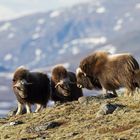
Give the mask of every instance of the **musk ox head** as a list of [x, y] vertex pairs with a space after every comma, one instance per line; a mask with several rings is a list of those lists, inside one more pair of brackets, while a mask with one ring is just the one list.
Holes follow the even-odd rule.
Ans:
[[69, 79], [62, 79], [64, 80], [60, 80], [60, 82], [58, 82], [55, 86], [56, 90], [57, 88], [58, 93], [65, 97], [70, 96], [71, 90], [70, 86], [71, 82], [70, 83]]
[[63, 66], [59, 65], [55, 67], [52, 71], [52, 75], [51, 80], [54, 84], [55, 88], [57, 92], [58, 95], [59, 93], [58, 97], [59, 95], [62, 96], [67, 97], [71, 95], [71, 88], [72, 84], [75, 84], [76, 82], [75, 83], [72, 81], [70, 79], [69, 75], [67, 71]]
[[16, 95], [21, 97], [22, 98], [26, 98], [27, 96], [27, 89], [28, 89], [31, 84], [32, 86], [32, 83], [28, 82], [28, 80], [27, 76], [29, 73], [29, 71], [23, 67], [19, 67], [15, 72], [13, 78], [13, 89]]
[[86, 88], [90, 90], [95, 89], [102, 89], [101, 85], [98, 79], [92, 76], [88, 75], [81, 70], [81, 68], [77, 68], [76, 73], [77, 82], [77, 86], [80, 88]]

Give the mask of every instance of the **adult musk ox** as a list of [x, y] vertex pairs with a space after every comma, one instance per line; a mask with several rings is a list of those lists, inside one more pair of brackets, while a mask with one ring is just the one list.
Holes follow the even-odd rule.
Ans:
[[79, 97], [83, 96], [82, 89], [77, 87], [76, 80], [76, 75], [72, 72], [68, 72], [62, 65], [58, 65], [54, 67], [52, 71], [51, 82], [51, 90], [52, 88], [51, 95], [51, 99], [56, 102], [57, 101], [64, 102], [69, 101], [78, 100]]
[[47, 75], [40, 72], [31, 72], [25, 68], [24, 67], [21, 67], [17, 68], [14, 74], [13, 78], [13, 82], [12, 87], [13, 85], [13, 90], [15, 94], [18, 101], [18, 109], [16, 113], [16, 115], [21, 114], [24, 106], [24, 104], [26, 108], [26, 112], [29, 113], [31, 112], [31, 106], [32, 104], [36, 104], [37, 107], [36, 108], [35, 112], [41, 111], [40, 110], [44, 107], [46, 107], [46, 105], [50, 96], [50, 82]]
[[[139, 65], [138, 63], [133, 56], [127, 53], [117, 54], [109, 54], [108, 52], [102, 51], [98, 51], [84, 58], [80, 63], [79, 68], [78, 67], [76, 71], [77, 81], [77, 85], [81, 87], [84, 87], [88, 89], [93, 89], [94, 87], [94, 85], [92, 85], [90, 78], [96, 79], [98, 84], [100, 83], [102, 87], [102, 89], [108, 90], [113, 91], [114, 94], [116, 94], [116, 92], [115, 90], [121, 87], [126, 87], [130, 93], [133, 93], [136, 87], [136, 85], [133, 81], [134, 77], [134, 74], [135, 70], [139, 69]], [[82, 79], [80, 76], [78, 75], [82, 75]]]

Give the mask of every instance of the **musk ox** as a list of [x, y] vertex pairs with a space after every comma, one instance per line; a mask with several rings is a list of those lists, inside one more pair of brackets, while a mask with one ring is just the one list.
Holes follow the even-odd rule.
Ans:
[[[84, 58], [80, 63], [79, 68], [77, 68], [76, 73], [77, 81], [77, 85], [81, 87], [84, 87], [88, 89], [93, 89], [94, 87], [94, 81], [92, 85], [90, 78], [92, 78], [91, 77], [96, 80], [98, 84], [101, 84], [102, 89], [108, 91], [108, 90], [113, 91], [114, 94], [116, 94], [116, 92], [115, 90], [121, 87], [126, 87], [127, 90], [132, 94], [136, 87], [136, 85], [133, 81], [134, 77], [134, 74], [135, 70], [139, 69], [139, 65], [135, 58], [130, 54], [126, 53], [118, 54], [109, 54], [108, 52], [102, 51], [98, 51]], [[82, 79], [80, 76], [78, 75], [82, 75]], [[96, 83], [95, 86], [96, 88]]]
[[24, 106], [25, 106], [27, 114], [31, 112], [31, 106], [32, 104], [36, 104], [36, 108], [35, 112], [37, 112], [41, 110], [42, 108], [46, 107], [46, 105], [50, 96], [50, 81], [47, 75], [43, 73], [39, 72], [31, 72], [25, 68], [24, 67], [21, 67], [17, 68], [13, 76], [13, 81], [12, 85], [14, 93], [15, 94], [18, 101], [18, 109], [16, 113], [16, 115], [21, 114]]
[[56, 102], [57, 101], [64, 102], [69, 101], [78, 100], [79, 97], [83, 96], [82, 89], [77, 87], [76, 80], [76, 75], [72, 72], [68, 72], [62, 65], [58, 65], [54, 67], [52, 71], [51, 82], [51, 99]]

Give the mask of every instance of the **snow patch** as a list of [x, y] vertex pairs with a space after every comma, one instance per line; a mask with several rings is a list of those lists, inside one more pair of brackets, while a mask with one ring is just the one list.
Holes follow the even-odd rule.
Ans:
[[123, 23], [123, 19], [118, 19], [117, 22], [117, 24], [122, 24]]
[[54, 18], [59, 16], [60, 15], [60, 11], [52, 11], [54, 12], [50, 13], [50, 18]]
[[39, 24], [44, 24], [45, 23], [45, 19], [41, 18], [36, 22]]
[[15, 35], [14, 33], [10, 33], [8, 36], [8, 39], [12, 39]]
[[41, 56], [42, 52], [42, 50], [40, 49], [36, 49], [35, 51], [35, 55], [39, 57]]
[[121, 25], [117, 25], [113, 28], [114, 31], [118, 31], [123, 27]]
[[9, 22], [4, 23], [1, 27], [0, 25], [0, 31], [4, 31], [8, 30], [11, 26], [11, 23]]
[[140, 3], [137, 3], [135, 6], [136, 9], [140, 9]]
[[106, 12], [106, 8], [104, 7], [100, 7], [96, 9], [96, 13], [101, 14]]
[[72, 50], [72, 54], [75, 55], [79, 54], [80, 50], [78, 47], [73, 47]]
[[128, 12], [127, 12], [123, 15], [126, 17], [130, 17], [132, 15]]
[[66, 52], [66, 48], [65, 47], [61, 47], [63, 48], [59, 50], [58, 53], [59, 54], [64, 54]]
[[6, 54], [4, 58], [4, 61], [8, 61], [12, 59], [13, 55], [12, 57], [12, 54], [8, 53], [10, 54]]
[[122, 28], [123, 20], [124, 19], [118, 19], [116, 23], [116, 24], [113, 29], [114, 31], [118, 31]]
[[96, 45], [101, 44], [103, 44], [107, 42], [107, 38], [103, 36], [101, 37], [87, 38], [80, 39], [76, 39], [71, 42], [73, 46], [74, 45], [81, 43], [86, 44], [90, 44], [91, 43]]
[[35, 40], [39, 38], [40, 38], [40, 34], [38, 33], [36, 33], [32, 35], [32, 39]]
[[60, 50], [59, 50], [58, 54], [63, 54], [67, 51], [63, 48]]

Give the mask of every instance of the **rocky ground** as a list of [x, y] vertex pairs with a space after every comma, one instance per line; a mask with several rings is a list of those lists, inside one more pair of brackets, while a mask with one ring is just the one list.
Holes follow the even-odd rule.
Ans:
[[53, 107], [49, 107], [41, 112], [39, 113], [34, 113], [21, 115], [10, 117], [0, 119], [0, 134], [1, 140], [7, 139], [10, 140], [44, 140], [42, 139], [51, 140], [139, 140], [140, 138], [140, 99], [139, 95], [134, 97], [124, 97], [122, 96], [114, 98], [108, 99], [100, 97], [83, 97], [78, 100], [80, 101], [74, 101], [74, 102], [56, 105]]

